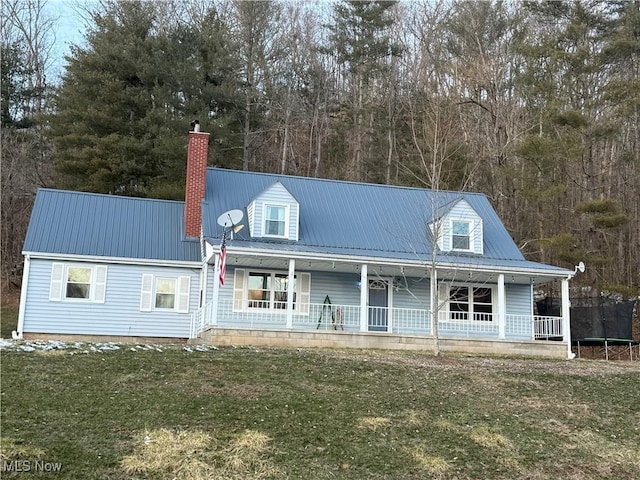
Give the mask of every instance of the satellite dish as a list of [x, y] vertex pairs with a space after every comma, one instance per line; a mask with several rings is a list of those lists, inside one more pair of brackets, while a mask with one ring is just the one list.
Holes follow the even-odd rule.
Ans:
[[580, 271], [582, 274], [585, 270], [585, 266], [584, 262], [580, 261], [577, 267], [578, 271]]
[[242, 220], [243, 216], [243, 211], [235, 209], [226, 212], [220, 215], [217, 220], [218, 225], [226, 228], [230, 228], [239, 224]]

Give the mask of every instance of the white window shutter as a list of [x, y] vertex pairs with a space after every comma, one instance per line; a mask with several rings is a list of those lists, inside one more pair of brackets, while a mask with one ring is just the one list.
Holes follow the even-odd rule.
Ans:
[[236, 268], [234, 271], [234, 277], [233, 300], [233, 312], [242, 312], [244, 309], [244, 286], [245, 270]]
[[63, 287], [64, 265], [60, 263], [53, 263], [51, 272], [50, 293], [49, 300], [54, 301], [61, 301], [62, 297]]
[[177, 295], [177, 311], [180, 313], [189, 313], [190, 284], [190, 277], [186, 276], [182, 276], [178, 278]]
[[94, 274], [95, 281], [93, 287], [94, 288], [93, 295], [93, 301], [97, 303], [104, 303], [106, 295], [107, 270], [107, 266], [101, 265], [95, 267]]
[[150, 274], [143, 274], [142, 277], [141, 300], [140, 303], [140, 311], [147, 312], [152, 311], [153, 281], [154, 277]]
[[298, 310], [299, 314], [304, 315], [309, 315], [310, 293], [310, 273], [300, 273], [299, 291], [297, 298]]

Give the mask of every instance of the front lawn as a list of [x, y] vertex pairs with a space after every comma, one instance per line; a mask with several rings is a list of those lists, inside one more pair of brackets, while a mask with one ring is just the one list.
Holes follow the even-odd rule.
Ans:
[[601, 479], [640, 478], [640, 362], [566, 361], [448, 356], [439, 359], [417, 353], [315, 350], [192, 347], [120, 345], [119, 350], [86, 344], [26, 352], [10, 346], [1, 352], [2, 478], [26, 478], [15, 470], [24, 466], [37, 478], [125, 479], [129, 478], [170, 479], [430, 479], [544, 479], [548, 478]]

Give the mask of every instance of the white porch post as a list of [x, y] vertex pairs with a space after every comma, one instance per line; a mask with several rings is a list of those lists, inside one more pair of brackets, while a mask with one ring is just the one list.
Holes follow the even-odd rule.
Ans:
[[[534, 340], [536, 339], [535, 334], [536, 328], [535, 307], [535, 303], [536, 302], [532, 301], [531, 306], [531, 339]], [[530, 287], [530, 298], [534, 300], [534, 287], [533, 282]]]
[[294, 303], [293, 300], [294, 296], [295, 268], [295, 260], [290, 258], [289, 263], [288, 273], [287, 294], [286, 327], [289, 329], [293, 328], [293, 307]]
[[561, 288], [561, 295], [562, 311], [561, 311], [563, 326], [563, 341], [567, 343], [567, 359], [573, 359], [575, 355], [572, 352], [571, 344], [570, 321], [570, 309], [569, 286], [569, 278], [564, 279], [562, 279]]
[[499, 274], [498, 277], [497, 307], [498, 325], [498, 333], [499, 339], [505, 339], [506, 335], [506, 304], [505, 297], [506, 299], [505, 288], [505, 279], [504, 274]]
[[203, 269], [202, 282], [201, 289], [202, 293], [202, 297], [200, 303], [200, 307], [204, 307], [207, 303], [206, 299], [207, 295], [207, 286], [209, 266], [208, 262], [205, 258]]
[[361, 278], [360, 301], [360, 332], [366, 332], [368, 328], [368, 274], [367, 270], [368, 268], [367, 264], [361, 264]]
[[[213, 289], [211, 305], [210, 314], [210, 325], [217, 325], [218, 304], [219, 296], [219, 284], [220, 262], [220, 255], [215, 253], [214, 264], [214, 276], [213, 283], [214, 281]], [[205, 289], [206, 292], [206, 286]]]

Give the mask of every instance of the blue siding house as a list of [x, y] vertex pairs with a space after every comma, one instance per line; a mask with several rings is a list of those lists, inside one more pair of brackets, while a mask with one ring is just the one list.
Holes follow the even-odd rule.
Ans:
[[[485, 195], [207, 168], [209, 134], [192, 131], [188, 139], [186, 197], [184, 202], [157, 200], [44, 189], [38, 191], [23, 250], [25, 261], [18, 330], [19, 336], [62, 338], [88, 337], [174, 339], [230, 344], [367, 347], [431, 349], [436, 333], [444, 350], [571, 356], [569, 324], [569, 281], [575, 272], [525, 260]], [[562, 293], [562, 317], [541, 317], [534, 312], [534, 286], [557, 281]]]

